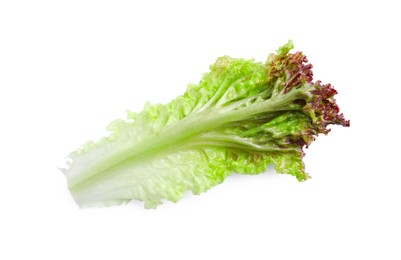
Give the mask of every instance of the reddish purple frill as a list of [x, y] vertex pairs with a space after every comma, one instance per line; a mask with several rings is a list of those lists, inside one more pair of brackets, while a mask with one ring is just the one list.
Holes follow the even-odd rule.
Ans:
[[278, 55], [271, 59], [268, 65], [271, 69], [270, 74], [272, 78], [283, 82], [280, 90], [284, 89], [284, 93], [288, 93], [291, 89], [295, 88], [299, 88], [304, 82], [311, 83], [313, 79], [313, 70], [312, 72], [313, 65], [308, 62], [307, 57], [300, 52], [297, 52], [293, 54], [282, 55], [278, 56]]
[[312, 101], [311, 99], [304, 108], [304, 110], [310, 113], [315, 120], [313, 120], [315, 126], [319, 133], [327, 134], [331, 130], [326, 127], [331, 124], [341, 125], [346, 127], [350, 127], [350, 121], [345, 119], [339, 108], [334, 97], [338, 92], [329, 84], [321, 85], [320, 80], [313, 84], [316, 88], [312, 91], [313, 95]]
[[289, 92], [293, 89], [301, 88], [305, 83], [314, 86], [314, 90], [311, 91], [312, 96], [306, 97], [302, 100], [295, 100], [294, 103], [301, 104], [305, 104], [302, 109], [311, 118], [312, 128], [305, 132], [302, 137], [292, 142], [301, 147], [306, 146], [312, 142], [319, 133], [327, 134], [330, 130], [326, 127], [331, 124], [341, 125], [346, 127], [350, 127], [350, 121], [345, 119], [338, 106], [334, 97], [338, 92], [329, 84], [322, 85], [321, 81], [313, 82], [313, 77], [312, 64], [308, 63], [307, 57], [302, 52], [298, 52], [291, 54], [287, 51], [279, 54], [270, 56], [267, 65], [270, 70], [270, 75], [273, 80], [280, 83], [275, 85], [278, 91], [285, 94]]

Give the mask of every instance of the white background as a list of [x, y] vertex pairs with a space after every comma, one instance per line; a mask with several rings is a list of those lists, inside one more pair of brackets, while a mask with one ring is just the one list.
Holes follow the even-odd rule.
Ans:
[[[0, 1], [0, 162], [0, 259], [364, 259], [401, 259], [401, 219], [400, 208], [401, 190], [399, 109], [400, 99], [400, 16], [395, 1], [333, 1], [329, 3], [305, 1], [198, 1], [149, 1], [145, 4], [132, 1]], [[338, 91], [337, 102], [351, 124], [350, 128], [334, 127], [328, 136], [320, 136], [305, 153], [306, 168], [313, 178], [301, 184], [289, 176], [275, 175], [273, 170], [258, 176], [231, 176], [222, 184], [199, 196], [188, 194], [178, 203], [165, 203], [156, 210], [145, 210], [140, 202], [120, 207], [78, 210], [67, 189], [65, 177], [55, 168], [68, 153], [86, 141], [100, 137], [109, 121], [124, 117], [126, 110], [140, 111], [145, 101], [164, 103], [183, 93], [188, 83], [196, 83], [218, 56], [227, 55], [265, 61], [267, 54], [273, 51], [292, 38], [297, 50], [302, 50], [314, 65], [315, 78], [333, 84]]]

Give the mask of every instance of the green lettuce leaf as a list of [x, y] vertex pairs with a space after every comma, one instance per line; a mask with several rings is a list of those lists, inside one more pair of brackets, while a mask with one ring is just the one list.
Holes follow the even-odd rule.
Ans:
[[320, 81], [313, 82], [312, 66], [301, 52], [289, 53], [293, 46], [291, 40], [274, 54], [270, 54], [266, 63], [255, 62], [254, 60], [236, 59], [225, 56], [217, 59], [197, 85], [189, 85], [185, 94], [166, 104], [146, 105], [141, 113], [129, 112], [127, 120], [116, 120], [107, 127], [111, 134], [96, 142], [89, 142], [70, 154], [66, 159], [67, 167], [61, 169], [67, 177], [69, 190], [79, 207], [120, 205], [135, 199], [143, 201], [146, 208], [155, 208], [165, 200], [177, 202], [188, 189], [197, 195], [220, 183], [232, 173], [247, 174], [258, 174], [264, 172], [269, 165], [274, 165], [276, 172], [294, 175], [300, 182], [310, 178], [304, 170], [302, 159], [304, 155], [303, 148], [313, 142], [318, 134], [329, 132], [328, 125], [333, 124], [349, 126], [349, 121], [344, 119], [333, 97], [337, 92], [330, 84], [322, 85]]

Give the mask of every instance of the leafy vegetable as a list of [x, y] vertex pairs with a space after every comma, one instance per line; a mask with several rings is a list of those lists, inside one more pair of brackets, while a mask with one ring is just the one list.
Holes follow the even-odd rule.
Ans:
[[186, 190], [190, 190], [195, 194], [199, 194], [220, 183], [233, 172], [241, 174], [258, 174], [264, 172], [269, 164], [273, 164], [277, 172], [294, 175], [300, 182], [308, 179], [302, 160], [304, 147], [309, 145], [319, 133], [327, 134], [330, 130], [326, 127], [331, 124], [349, 126], [349, 122], [344, 119], [333, 97], [337, 92], [330, 84], [322, 85], [320, 81], [312, 82], [312, 66], [301, 52], [289, 54], [294, 45], [290, 42], [278, 49], [277, 54], [271, 54], [265, 64], [253, 60], [235, 59], [225, 56], [219, 58], [210, 68], [210, 72], [204, 75], [198, 85], [189, 85], [185, 94], [166, 104], [146, 105], [141, 113], [128, 113], [128, 119], [114, 121], [107, 127], [111, 134], [95, 143], [89, 142], [67, 157], [67, 168], [61, 169], [67, 177], [69, 188], [79, 207], [116, 205], [129, 202], [133, 199], [144, 201], [146, 208], [155, 208], [165, 199], [175, 202], [181, 198]]

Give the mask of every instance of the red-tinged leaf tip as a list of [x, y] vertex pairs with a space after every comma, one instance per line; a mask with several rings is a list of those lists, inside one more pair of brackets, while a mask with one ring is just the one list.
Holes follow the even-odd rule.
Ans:
[[308, 63], [307, 57], [301, 52], [289, 53], [293, 46], [291, 41], [291, 45], [286, 45], [279, 49], [276, 54], [272, 54], [269, 58], [266, 65], [273, 80], [279, 82], [279, 84], [275, 84], [276, 92], [286, 94], [290, 92], [294, 89], [299, 89], [305, 84], [313, 87], [308, 96], [294, 101], [294, 104], [298, 104], [306, 114], [310, 115], [313, 131], [305, 134], [303, 139], [296, 140], [295, 144], [301, 147], [307, 146], [313, 141], [315, 136], [321, 133], [327, 134], [330, 130], [326, 127], [331, 124], [341, 125], [346, 127], [350, 127], [350, 121], [345, 119], [338, 106], [334, 97], [338, 93], [331, 84], [322, 85], [321, 81], [313, 82], [313, 77], [312, 64]]
[[267, 65], [270, 70], [270, 75], [283, 83], [284, 84], [280, 86], [280, 90], [284, 89], [284, 93], [288, 93], [292, 89], [300, 87], [304, 83], [311, 83], [313, 79], [313, 70], [312, 72], [313, 65], [309, 63], [306, 56], [301, 52], [296, 52], [296, 53], [283, 56], [284, 55], [277, 55], [270, 57]]
[[321, 81], [317, 81], [314, 85], [316, 89], [312, 91], [313, 97], [311, 101], [303, 108], [311, 114], [313, 114], [314, 122], [316, 126], [316, 130], [320, 133], [326, 134], [331, 130], [326, 127], [331, 124], [341, 125], [345, 127], [350, 127], [350, 121], [345, 119], [338, 106], [334, 97], [338, 93], [331, 84], [321, 85]]

